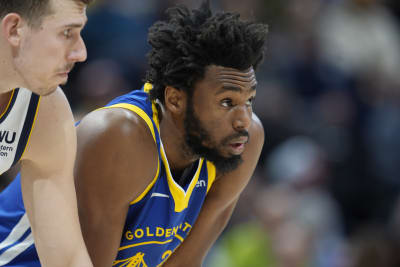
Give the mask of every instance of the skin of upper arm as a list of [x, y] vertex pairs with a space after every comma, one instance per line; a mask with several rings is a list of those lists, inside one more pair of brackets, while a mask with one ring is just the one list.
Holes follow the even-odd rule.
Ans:
[[72, 113], [67, 100], [59, 87], [53, 94], [41, 97], [36, 119], [26, 150], [21, 160], [21, 186], [25, 209], [26, 209], [35, 239], [35, 244], [42, 266], [65, 266], [66, 262], [88, 265], [90, 261], [81, 235], [76, 205], [76, 197], [73, 179], [73, 167], [76, 149], [76, 135]]
[[93, 262], [96, 267], [105, 266], [111, 266], [116, 256], [130, 202], [140, 195], [151, 182], [156, 173], [158, 160], [157, 148], [149, 129], [143, 120], [131, 111], [119, 108], [96, 110], [83, 119], [77, 128], [78, 143], [77, 158], [75, 168], [75, 181], [78, 199], [78, 206], [83, 235]]
[[250, 140], [245, 151], [242, 155], [243, 163], [235, 170], [222, 176], [218, 175], [207, 196], [198, 218], [189, 235], [182, 244], [170, 257], [163, 266], [167, 267], [194, 266], [200, 266], [207, 252], [215, 241], [226, 225], [232, 213], [241, 193], [250, 180], [259, 159], [264, 141], [264, 130], [260, 121], [257, 116], [253, 113], [253, 122], [249, 131], [250, 135]]
[[47, 173], [56, 172], [65, 172], [72, 176], [73, 166], [75, 158], [76, 148], [76, 132], [74, 126], [74, 121], [72, 113], [67, 100], [62, 90], [59, 87], [55, 92], [47, 96], [42, 96], [41, 99], [35, 122], [27, 148], [22, 158], [22, 166], [28, 162], [37, 166], [41, 172]]

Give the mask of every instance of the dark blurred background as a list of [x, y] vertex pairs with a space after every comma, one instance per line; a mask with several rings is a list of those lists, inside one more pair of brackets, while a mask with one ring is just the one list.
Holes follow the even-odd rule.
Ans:
[[[395, 267], [400, 265], [400, 11], [400, 1], [393, 0], [213, 0], [214, 10], [237, 11], [245, 18], [267, 23], [270, 29], [265, 62], [257, 71], [258, 85], [255, 111], [262, 121], [266, 132], [266, 140], [260, 161], [252, 180], [244, 192], [228, 226], [208, 255], [204, 267]], [[195, 9], [201, 1], [155, 0], [140, 1], [124, 0], [98, 0], [88, 11], [89, 22], [83, 32], [88, 51], [88, 61], [76, 66], [65, 89], [77, 120], [90, 111], [103, 105], [116, 96], [141, 87], [147, 65], [145, 56], [149, 49], [147, 42], [147, 29], [157, 20], [164, 17], [165, 8], [181, 2]], [[1, 181], [7, 181], [4, 174]]]

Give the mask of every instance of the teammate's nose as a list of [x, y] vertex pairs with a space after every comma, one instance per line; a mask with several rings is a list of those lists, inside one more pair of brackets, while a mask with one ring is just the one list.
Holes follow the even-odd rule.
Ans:
[[73, 48], [70, 52], [68, 56], [68, 59], [73, 62], [82, 62], [86, 60], [87, 58], [87, 52], [85, 44], [81, 36], [79, 39]]

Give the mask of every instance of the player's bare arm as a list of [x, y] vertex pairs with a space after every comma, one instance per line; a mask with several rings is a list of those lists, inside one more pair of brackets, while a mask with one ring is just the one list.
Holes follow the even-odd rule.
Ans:
[[237, 13], [212, 13], [209, 1], [204, 1], [198, 10], [190, 10], [183, 5], [169, 9], [167, 19], [156, 23], [149, 29], [148, 41], [151, 46], [145, 85], [139, 90], [134, 90], [111, 101], [106, 109], [96, 111], [85, 118], [78, 128], [78, 154], [76, 168], [76, 182], [83, 234], [90, 254], [96, 266], [162, 266], [200, 266], [204, 255], [221, 232], [229, 219], [241, 192], [249, 181], [258, 160], [264, 139], [264, 133], [261, 124], [252, 112], [252, 105], [256, 92], [255, 71], [263, 59], [267, 28], [264, 24], [242, 21]]
[[62, 90], [58, 88], [54, 93], [42, 97], [37, 114], [36, 122], [30, 138], [29, 145], [23, 156], [21, 164], [21, 184], [24, 202], [35, 240], [35, 244], [41, 261], [42, 266], [60, 267], [75, 266], [89, 267], [90, 261], [83, 241], [78, 218], [73, 177], [73, 167], [76, 149], [76, 133], [73, 125], [73, 116]]
[[143, 120], [131, 111], [118, 108], [96, 110], [82, 120], [77, 128], [78, 141], [77, 162], [75, 169], [75, 175], [81, 223], [84, 238], [95, 267], [107, 267], [111, 266], [117, 254], [120, 243], [126, 216], [130, 202], [143, 192], [153, 179], [157, 169], [157, 148], [149, 129]]
[[264, 141], [264, 131], [261, 123], [257, 116], [253, 113], [253, 121], [249, 131], [250, 139], [246, 149], [242, 154], [243, 162], [237, 169], [229, 173], [217, 177], [206, 198], [204, 205], [197, 221], [193, 227], [189, 235], [177, 250], [174, 252], [163, 266], [168, 267], [174, 267], [187, 266], [200, 267], [205, 256], [226, 225], [242, 192], [249, 181], [253, 173], [259, 158]]

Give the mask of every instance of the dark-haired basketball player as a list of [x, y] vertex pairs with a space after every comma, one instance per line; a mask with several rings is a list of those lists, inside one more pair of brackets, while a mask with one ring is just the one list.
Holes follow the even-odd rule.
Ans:
[[[86, 22], [86, 6], [90, 0], [0, 0], [0, 175], [17, 163], [21, 162], [21, 174], [16, 183], [5, 190], [0, 196], [0, 266], [88, 267], [92, 265], [83, 240], [79, 224], [73, 176], [73, 167], [76, 149], [76, 135], [72, 113], [65, 97], [58, 85], [66, 82], [69, 72], [75, 63], [86, 60], [86, 49], [79, 33]], [[35, 244], [40, 261], [39, 263], [33, 243]], [[22, 196], [20, 187], [19, 180], [22, 186]], [[33, 250], [35, 256], [31, 257]]]
[[265, 25], [240, 20], [239, 15], [230, 13], [212, 14], [208, 3], [204, 3], [200, 9], [191, 11], [182, 6], [170, 9], [168, 20], [155, 23], [150, 30], [149, 41], [152, 47], [149, 58], [148, 82], [141, 89], [115, 99], [104, 108], [91, 113], [84, 118], [78, 127], [78, 147], [75, 174], [79, 214], [84, 238], [95, 267], [126, 266], [200, 266], [205, 255], [228, 221], [240, 194], [250, 179], [258, 160], [264, 140], [263, 126], [252, 111], [257, 83], [254, 70], [263, 59], [267, 29]]
[[78, 127], [78, 146], [75, 177], [78, 197], [78, 205], [83, 234], [95, 267], [118, 266], [200, 266], [207, 251], [222, 231], [230, 217], [240, 194], [250, 179], [257, 163], [264, 140], [264, 133], [262, 125], [252, 110], [257, 84], [254, 70], [263, 59], [267, 29], [265, 25], [241, 20], [237, 14], [227, 13], [212, 14], [208, 3], [204, 3], [200, 9], [191, 11], [183, 6], [170, 9], [168, 20], [155, 23], [150, 29], [149, 42], [152, 47], [149, 57], [148, 83], [141, 89], [115, 99], [104, 108], [91, 113], [84, 118]]
[[258, 160], [264, 140], [264, 133], [262, 125], [252, 110], [257, 84], [254, 70], [263, 59], [267, 29], [265, 25], [241, 20], [237, 14], [227, 13], [212, 14], [208, 3], [204, 3], [200, 9], [191, 11], [183, 6], [169, 9], [169, 20], [158, 22], [151, 27], [148, 39], [152, 49], [149, 55], [148, 83], [141, 89], [115, 99], [104, 108], [91, 113], [84, 118], [78, 127], [78, 148], [75, 174], [80, 218], [84, 237], [91, 257], [95, 266], [200, 266], [204, 257], [225, 226], [231, 215], [239, 196], [251, 177]]

